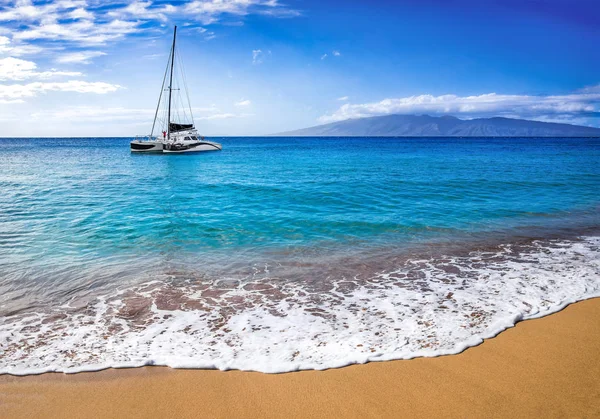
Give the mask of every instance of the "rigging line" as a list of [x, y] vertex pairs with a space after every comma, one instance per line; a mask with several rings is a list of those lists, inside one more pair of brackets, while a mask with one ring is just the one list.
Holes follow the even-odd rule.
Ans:
[[162, 114], [162, 124], [163, 130], [165, 133], [168, 129], [167, 123], [168, 114], [168, 110], [167, 105], [168, 107], [168, 103], [167, 95], [163, 95]]
[[181, 122], [186, 123], [187, 121], [187, 117], [184, 106], [183, 105], [183, 101], [181, 98], [181, 94], [179, 97], [179, 101], [181, 112], [180, 117], [182, 118], [181, 121]]
[[[184, 120], [186, 115], [182, 104], [180, 87], [181, 87], [179, 71], [175, 70], [173, 75], [172, 92], [172, 108], [171, 106], [172, 114], [172, 121], [180, 123], [185, 122]], [[178, 59], [175, 65], [179, 65]], [[178, 55], [176, 50], [176, 57], [180, 56]], [[183, 119], [182, 119], [182, 110], [183, 112]]]
[[187, 86], [187, 82], [183, 63], [183, 59], [179, 53], [178, 57], [179, 59], [181, 72], [182, 76], [187, 99], [188, 103], [189, 110], [190, 112], [191, 122], [194, 123], [193, 114], [191, 106], [191, 102], [189, 98], [189, 91]]
[[164, 90], [164, 86], [169, 66], [170, 54], [169, 57], [163, 78], [161, 89], [161, 91], [159, 97], [152, 127], [151, 134], [151, 138], [153, 135], [154, 130], [156, 122], [156, 121], [160, 106], [161, 102], [162, 95]]
[[[178, 90], [176, 98], [176, 102], [178, 106], [177, 111], [180, 118], [182, 118], [180, 122], [187, 122], [187, 115], [183, 101], [183, 97], [181, 94], [181, 77], [179, 72], [175, 72], [175, 79], [177, 83]], [[181, 67], [181, 59], [180, 61], [181, 53], [176, 55], [177, 60], [177, 64]]]
[[172, 81], [174, 61], [175, 54], [176, 38], [176, 34], [177, 26], [175, 26], [174, 30], [173, 41], [171, 61], [170, 81], [169, 86], [169, 102], [168, 113], [167, 130], [168, 140], [171, 141], [170, 124], [171, 103], [172, 91]]
[[[182, 118], [181, 111], [182, 113], [183, 107], [181, 104], [181, 93], [180, 86], [181, 88], [180, 79], [178, 72], [175, 72], [174, 77], [174, 85], [176, 88], [174, 95], [174, 111], [176, 112], [177, 122], [186, 122]], [[176, 62], [177, 66], [180, 63]], [[183, 116], [185, 119], [185, 112]]]
[[178, 54], [176, 57], [177, 60], [178, 70], [175, 75], [178, 83], [178, 87], [180, 88], [179, 92], [179, 96], [178, 98], [181, 104], [180, 108], [179, 109], [180, 112], [183, 112], [185, 118], [185, 109], [181, 100], [181, 92], [182, 84], [180, 78], [180, 71], [181, 73], [180, 65], [181, 67], [180, 60], [180, 55], [182, 54]]

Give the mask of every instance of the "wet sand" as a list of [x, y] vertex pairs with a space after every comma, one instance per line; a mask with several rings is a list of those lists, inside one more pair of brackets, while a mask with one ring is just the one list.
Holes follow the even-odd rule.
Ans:
[[183, 370], [155, 367], [74, 374], [48, 374], [24, 377], [0, 376], [0, 417], [262, 417], [511, 417], [600, 417], [600, 299], [596, 298], [571, 305], [559, 313], [540, 319], [525, 321], [476, 347], [467, 350], [460, 354], [443, 357], [372, 363], [325, 371], [308, 371], [275, 375], [234, 371]]

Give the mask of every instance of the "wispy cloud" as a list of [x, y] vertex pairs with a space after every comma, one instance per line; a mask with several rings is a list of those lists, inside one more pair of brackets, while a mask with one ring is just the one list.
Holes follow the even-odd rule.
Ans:
[[156, 20], [164, 22], [168, 20], [167, 15], [176, 13], [179, 9], [177, 7], [171, 4], [165, 4], [157, 6], [154, 6], [152, 1], [134, 1], [124, 7], [109, 11], [106, 15], [121, 19], [133, 18], [137, 19]]
[[246, 107], [251, 105], [251, 101], [247, 99], [241, 99], [241, 100], [235, 103], [234, 105], [238, 107]]
[[64, 82], [35, 82], [24, 84], [0, 85], [0, 99], [6, 98], [10, 99], [14, 99], [37, 96], [38, 94], [53, 91], [87, 93], [104, 94], [116, 91], [118, 89], [122, 87], [118, 85], [102, 82], [91, 82], [76, 80], [71, 80]]
[[[331, 56], [336, 57], [340, 57], [341, 55], [341, 54], [338, 50], [334, 50], [331, 52]], [[324, 53], [320, 58], [322, 60], [324, 60], [329, 57], [328, 53]]]
[[[72, 120], [93, 122], [116, 121], [125, 121], [129, 122], [133, 120], [151, 122], [155, 112], [155, 108], [135, 108], [119, 107], [81, 106], [67, 106], [62, 108], [33, 112], [30, 117], [37, 120], [55, 121], [59, 120], [74, 121]], [[211, 105], [203, 108], [197, 107], [191, 109], [196, 116], [194, 120], [217, 120], [244, 117], [248, 115], [221, 112], [215, 105]]]
[[18, 44], [12, 43], [8, 37], [4, 36], [0, 36], [0, 54], [5, 55], [18, 56], [36, 54], [41, 52], [45, 49], [39, 46], [25, 44]]
[[80, 7], [68, 13], [67, 16], [71, 19], [87, 19], [89, 20], [94, 19], [94, 14], [82, 7]]
[[106, 55], [106, 53], [99, 51], [78, 51], [80, 52], [75, 52], [63, 54], [57, 57], [55, 61], [59, 63], [67, 63], [90, 64], [92, 59], [101, 56]]
[[223, 113], [219, 114], [216, 114], [198, 117], [194, 119], [201, 120], [209, 120], [224, 119], [228, 119], [238, 117], [238, 115], [231, 113]]
[[16, 0], [13, 2], [4, 2], [6, 4], [0, 12], [0, 21], [15, 21], [17, 20], [23, 22], [40, 20], [61, 11], [70, 10], [74, 11], [74, 10], [85, 6], [86, 2], [82, 0], [69, 0], [50, 2], [46, 2], [42, 4], [35, 4], [30, 0]]
[[564, 95], [511, 95], [492, 93], [473, 96], [443, 95], [439, 96], [427, 95], [422, 95], [399, 98], [390, 98], [377, 102], [358, 104], [345, 104], [333, 113], [318, 118], [322, 122], [333, 122], [353, 118], [392, 114], [418, 114], [422, 113], [437, 114], [448, 114], [466, 117], [497, 116], [502, 116], [535, 119], [559, 119], [566, 120], [574, 118], [600, 116], [600, 86], [594, 86]]
[[137, 30], [140, 23], [139, 18], [129, 21], [110, 18], [110, 13], [97, 8], [93, 10], [89, 8], [87, 2], [83, 0], [64, 0], [45, 2], [34, 2], [30, 0], [17, 0], [0, 8], [0, 21], [12, 25], [12, 41], [26, 41], [43, 40], [76, 42], [90, 45], [97, 44], [102, 44], [122, 37]]
[[345, 96], [337, 98], [338, 101], [345, 101], [349, 100], [349, 97], [348, 96]]
[[[210, 40], [216, 38], [216, 36], [215, 32], [211, 31], [206, 28], [202, 27], [194, 27], [195, 30], [202, 35], [205, 40]], [[191, 27], [191, 24], [186, 25]]]
[[166, 54], [157, 53], [155, 54], [149, 54], [142, 56], [142, 58], [147, 59], [153, 60], [158, 58], [166, 56], [164, 55]]
[[[0, 104], [14, 104], [25, 103], [25, 101], [21, 99], [0, 99]], [[7, 119], [5, 118], [1, 118], [2, 120]], [[12, 118], [7, 118], [10, 119], [14, 119]]]
[[302, 12], [299, 10], [286, 8], [285, 6], [279, 4], [279, 7], [267, 9], [265, 9], [259, 12], [260, 14], [282, 18], [292, 18], [302, 16]]
[[51, 20], [49, 21], [44, 21], [37, 26], [18, 32], [13, 35], [13, 39], [20, 40], [42, 40], [65, 41], [86, 45], [104, 45], [108, 42], [117, 40], [122, 38], [129, 34], [137, 32], [140, 22], [131, 21], [115, 20], [105, 23], [96, 23], [89, 20], [83, 20], [70, 23], [60, 23]]
[[152, 118], [154, 112], [152, 109], [138, 108], [112, 107], [81, 106], [75, 107], [67, 107], [59, 109], [55, 109], [48, 111], [40, 111], [30, 114], [31, 118], [39, 120], [69, 120], [88, 121], [92, 120], [97, 121], [131, 120], [138, 117], [148, 119]]
[[257, 64], [261, 64], [263, 61], [263, 57], [264, 55], [262, 50], [258, 49], [252, 51], [252, 63], [256, 65]]
[[280, 18], [295, 17], [301, 15], [300, 11], [288, 7], [280, 3], [276, 0], [196, 0], [186, 4], [183, 8], [184, 13], [193, 15], [195, 19], [205, 24], [209, 24], [217, 22], [224, 16], [229, 15], [237, 18], [252, 14], [262, 14]]
[[61, 76], [80, 76], [83, 74], [79, 72], [73, 72], [59, 71], [55, 69], [51, 69], [47, 71], [37, 71], [37, 66], [35, 62], [25, 60], [12, 57], [8, 57], [0, 60], [0, 81], [13, 80], [23, 80], [33, 78], [44, 79]]
[[[103, 45], [147, 29], [143, 23], [152, 21], [165, 23], [170, 20], [177, 20], [189, 25], [191, 20], [205, 24], [221, 23], [226, 24], [241, 24], [244, 17], [253, 14], [262, 14], [278, 18], [285, 18], [299, 16], [300, 12], [274, 0], [236, 0], [148, 1], [133, 0], [124, 5], [120, 2], [113, 2], [112, 7], [107, 7], [106, 2], [90, 2], [83, 0], [64, 0], [36, 2], [30, 0], [0, 1], [0, 22], [11, 24], [12, 40], [21, 42], [38, 40], [70, 42], [86, 45]], [[207, 31], [204, 39], [213, 39], [216, 35], [213, 31]], [[235, 18], [232, 22], [227, 22], [226, 16]]]

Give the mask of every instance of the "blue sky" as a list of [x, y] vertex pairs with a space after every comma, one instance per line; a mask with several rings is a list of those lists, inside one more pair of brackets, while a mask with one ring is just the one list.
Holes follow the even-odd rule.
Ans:
[[0, 121], [4, 123], [2, 136], [127, 136], [149, 132], [175, 23], [179, 26], [179, 50], [183, 58], [196, 126], [207, 135], [261, 135], [357, 117], [395, 113], [440, 115], [449, 114], [464, 118], [502, 116], [600, 126], [600, 3], [586, 0], [408, 1], [248, 0], [138, 1], [61, 0], [57, 1], [0, 0]]

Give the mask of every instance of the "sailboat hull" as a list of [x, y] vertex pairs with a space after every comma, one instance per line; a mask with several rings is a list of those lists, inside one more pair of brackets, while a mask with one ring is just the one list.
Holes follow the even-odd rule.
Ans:
[[163, 149], [163, 153], [188, 153], [192, 152], [215, 151], [220, 151], [222, 148], [221, 144], [213, 142], [204, 141], [202, 142], [182, 144], [166, 144]]
[[193, 142], [171, 143], [164, 143], [160, 141], [145, 141], [135, 140], [130, 143], [131, 152], [142, 153], [184, 153], [210, 151], [219, 151], [222, 149], [222, 145], [218, 143], [209, 141]]
[[136, 141], [131, 141], [130, 146], [131, 152], [142, 153], [163, 153], [163, 143], [159, 141], [146, 141], [134, 140]]

